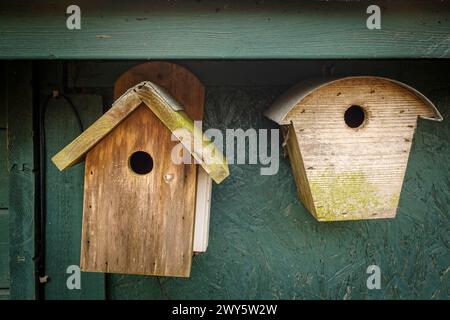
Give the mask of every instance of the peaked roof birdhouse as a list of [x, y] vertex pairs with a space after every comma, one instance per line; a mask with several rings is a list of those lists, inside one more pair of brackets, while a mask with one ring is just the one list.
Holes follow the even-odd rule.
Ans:
[[[159, 63], [157, 80], [170, 82], [172, 91], [190, 104], [191, 109], [187, 110], [170, 94], [160, 86], [147, 80], [133, 86], [115, 101], [111, 109], [52, 159], [58, 169], [63, 170], [85, 158], [84, 210], [83, 215], [82, 246], [80, 267], [82, 271], [105, 272], [188, 277], [190, 273], [193, 249], [195, 214], [199, 215], [198, 210], [209, 210], [203, 201], [211, 189], [205, 177], [209, 176], [218, 184], [229, 175], [228, 167], [222, 154], [193, 122], [186, 112], [194, 108], [198, 101], [203, 102], [203, 87], [196, 84], [195, 80], [170, 64]], [[180, 142], [189, 153], [193, 162], [186, 164], [176, 164], [172, 158], [174, 147]], [[133, 71], [120, 80], [128, 84], [133, 76]], [[119, 80], [116, 84], [116, 90], [120, 90], [122, 84]], [[163, 79], [165, 75], [170, 75], [171, 79]], [[154, 68], [152, 64], [144, 68]], [[195, 138], [202, 143], [194, 143]]]
[[395, 217], [412, 142], [418, 117], [441, 122], [442, 117], [433, 104], [424, 96], [409, 86], [390, 79], [362, 76], [364, 77], [349, 77], [331, 81], [311, 81], [299, 84], [280, 97], [265, 113], [267, 117], [281, 125], [300, 200], [318, 221], [330, 221], [387, 218]]

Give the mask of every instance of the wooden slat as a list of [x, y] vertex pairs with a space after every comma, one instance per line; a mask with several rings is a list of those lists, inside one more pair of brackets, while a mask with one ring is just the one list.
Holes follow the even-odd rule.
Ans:
[[10, 282], [9, 261], [9, 215], [7, 210], [0, 209], [0, 289], [10, 288]]
[[9, 180], [10, 195], [9, 200], [9, 217], [11, 226], [10, 233], [10, 257], [11, 287], [10, 291], [12, 299], [35, 299], [37, 295], [37, 288], [35, 260], [36, 253], [35, 234], [35, 191], [36, 175], [33, 145], [35, 134], [33, 127], [33, 100], [31, 83], [32, 77], [32, 67], [31, 62], [9, 62], [7, 68], [8, 78], [8, 164], [10, 169]]
[[[68, 290], [66, 281], [71, 274], [66, 273], [68, 267], [72, 265], [79, 266], [80, 255], [83, 199], [84, 165], [78, 165], [62, 173], [50, 162], [50, 157], [81, 133], [76, 117], [65, 99], [58, 98], [50, 100], [47, 106], [45, 126], [46, 130], [46, 185], [44, 193], [46, 205], [46, 230], [45, 271], [49, 278], [49, 282], [45, 284], [45, 299], [105, 299], [105, 276], [101, 274], [81, 273], [81, 289]], [[69, 96], [77, 110], [84, 127], [87, 127], [102, 115], [103, 109], [102, 97], [97, 95], [76, 94]]]
[[0, 129], [3, 128], [7, 128], [7, 77], [7, 73], [5, 72], [6, 68], [6, 62], [4, 61], [0, 61], [0, 73]]
[[9, 177], [7, 165], [7, 133], [5, 129], [0, 129], [0, 209], [8, 208], [9, 196]]
[[196, 203], [195, 220], [194, 233], [194, 237], [193, 252], [199, 253], [206, 252], [208, 246], [209, 238], [210, 212], [211, 203], [212, 183], [211, 179], [200, 165], [198, 168], [197, 180]]
[[428, 1], [392, 1], [382, 0], [375, 3], [382, 8], [380, 30], [369, 30], [366, 26], [368, 2], [362, 1], [293, 1], [289, 2], [269, 1], [260, 2], [250, 1], [164, 1], [112, 2], [77, 0], [82, 12], [81, 30], [67, 30], [66, 25], [66, 3], [42, 2], [30, 4], [10, 0], [2, 5], [0, 16], [0, 58], [81, 59], [163, 59], [216, 58], [220, 59], [347, 58], [450, 58], [448, 34], [450, 27], [448, 2], [436, 0]]

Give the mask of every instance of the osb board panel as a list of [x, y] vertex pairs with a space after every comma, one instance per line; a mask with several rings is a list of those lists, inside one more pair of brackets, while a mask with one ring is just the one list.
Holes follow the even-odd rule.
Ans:
[[[318, 223], [299, 202], [290, 164], [286, 158], [281, 159], [279, 174], [272, 176], [260, 176], [260, 165], [230, 165], [231, 177], [213, 188], [210, 240], [207, 254], [194, 257], [192, 273], [189, 280], [163, 279], [115, 275], [109, 278], [109, 297], [113, 299], [349, 299], [447, 299], [449, 278], [448, 265], [448, 235], [450, 204], [450, 163], [446, 160], [450, 152], [450, 90], [441, 90], [430, 95], [442, 110], [444, 122], [439, 124], [420, 119], [413, 146], [397, 217], [389, 220], [350, 221], [326, 224]], [[207, 126], [219, 128], [278, 128], [275, 124], [264, 118], [262, 112], [287, 88], [262, 87], [258, 88], [220, 87], [208, 89], [205, 109]], [[380, 266], [382, 277], [380, 290], [367, 290], [367, 267], [373, 264]]]
[[[46, 209], [46, 224], [45, 233], [46, 237], [45, 266], [46, 273], [49, 277], [49, 281], [45, 285], [45, 299], [103, 299], [105, 295], [105, 278], [103, 274], [81, 273], [81, 288], [72, 290], [67, 287], [67, 280], [71, 273], [66, 273], [69, 266], [79, 266], [81, 247], [81, 236], [83, 201], [84, 164], [80, 164], [61, 172], [56, 167], [51, 161], [51, 157], [81, 133], [80, 128], [74, 113], [66, 100], [62, 98], [49, 100], [46, 110], [45, 126], [46, 130], [46, 177], [45, 195]], [[76, 109], [81, 119], [84, 129], [90, 125], [102, 115], [103, 107], [102, 96], [90, 94], [72, 94], [68, 95]]]
[[[318, 219], [324, 221], [353, 220], [394, 217], [395, 215], [418, 116], [433, 116], [433, 111], [417, 97], [406, 89], [383, 79], [364, 77], [339, 80], [318, 89], [306, 97], [289, 112], [283, 123], [293, 123], [299, 144]], [[352, 105], [362, 106], [365, 113], [365, 120], [359, 128], [351, 128], [345, 123], [344, 112]]]
[[[191, 269], [195, 205], [196, 165], [176, 165], [171, 159], [171, 152], [177, 141], [170, 142], [171, 133], [146, 106], [141, 105], [109, 135], [87, 154], [86, 161], [84, 211], [81, 265], [82, 271], [89, 271], [172, 276], [189, 276]], [[153, 169], [149, 174], [139, 175], [132, 172], [129, 166], [129, 156], [136, 151], [146, 151], [153, 159]]]

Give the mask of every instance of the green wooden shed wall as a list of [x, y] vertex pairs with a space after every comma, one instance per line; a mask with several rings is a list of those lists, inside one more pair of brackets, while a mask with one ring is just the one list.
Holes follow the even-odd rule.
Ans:
[[[215, 298], [320, 299], [396, 298], [449, 299], [450, 230], [450, 61], [446, 59], [374, 59], [379, 58], [450, 58], [450, 9], [447, 2], [380, 2], [383, 12], [383, 28], [377, 32], [365, 29], [365, 4], [361, 2], [327, 4], [320, 2], [277, 4], [273, 2], [194, 1], [123, 4], [80, 1], [84, 23], [80, 31], [65, 30], [65, 1], [52, 5], [45, 2], [28, 1], [24, 4], [8, 3], [0, 13], [0, 58], [22, 60], [0, 62], [0, 298], [25, 299], [211, 299]], [[419, 120], [396, 219], [323, 224], [316, 222], [297, 200], [294, 179], [287, 159], [282, 158], [279, 173], [273, 176], [260, 176], [260, 165], [230, 165], [231, 177], [213, 189], [210, 243], [207, 253], [194, 258], [191, 278], [183, 279], [82, 273], [81, 290], [69, 290], [66, 284], [68, 267], [79, 263], [82, 204], [83, 165], [79, 165], [60, 174], [48, 159], [81, 131], [67, 98], [49, 99], [45, 116], [45, 186], [39, 186], [40, 167], [39, 112], [50, 93], [56, 89], [70, 99], [80, 115], [84, 129], [100, 116], [111, 103], [113, 82], [125, 70], [144, 61], [128, 59], [163, 59], [182, 64], [196, 74], [206, 86], [206, 126], [217, 128], [277, 128], [276, 124], [263, 117], [262, 112], [286, 89], [300, 80], [323, 75], [378, 75], [400, 80], [420, 90], [436, 104], [444, 117], [442, 124]], [[366, 268], [373, 263], [381, 268], [382, 286], [381, 290], [368, 290]], [[45, 199], [44, 251], [40, 250], [41, 199]], [[37, 265], [45, 261], [43, 274], [49, 277], [47, 282], [39, 284]]]

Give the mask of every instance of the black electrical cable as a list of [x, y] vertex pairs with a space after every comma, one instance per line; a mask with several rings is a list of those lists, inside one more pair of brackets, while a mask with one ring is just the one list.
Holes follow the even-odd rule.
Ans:
[[40, 108], [39, 117], [39, 137], [40, 155], [39, 159], [40, 173], [39, 177], [40, 183], [40, 232], [38, 262], [38, 275], [41, 281], [46, 276], [45, 271], [45, 247], [46, 213], [46, 158], [46, 147], [45, 140], [46, 136], [45, 127], [45, 122], [46, 114], [49, 103], [52, 99], [57, 99], [61, 98], [65, 100], [76, 117], [80, 132], [83, 132], [84, 130], [81, 118], [75, 106], [70, 98], [63, 94], [54, 95], [50, 93], [44, 100], [44, 101]]

